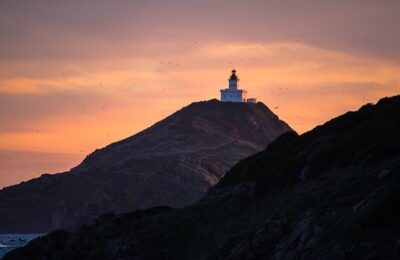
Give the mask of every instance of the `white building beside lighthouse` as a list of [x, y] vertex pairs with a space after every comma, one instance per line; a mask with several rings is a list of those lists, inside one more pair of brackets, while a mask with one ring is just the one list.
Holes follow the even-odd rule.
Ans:
[[236, 70], [232, 70], [232, 73], [229, 79], [229, 87], [225, 89], [220, 89], [221, 95], [221, 101], [224, 102], [235, 102], [244, 103], [242, 102], [256, 103], [256, 99], [254, 98], [247, 99], [247, 91], [243, 89], [238, 89], [238, 83], [239, 79], [236, 74]]

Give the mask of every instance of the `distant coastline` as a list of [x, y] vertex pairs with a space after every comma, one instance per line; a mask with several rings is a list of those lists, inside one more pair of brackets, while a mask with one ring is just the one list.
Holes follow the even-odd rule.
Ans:
[[46, 235], [44, 234], [39, 234], [33, 233], [35, 234], [0, 234], [0, 258], [1, 260], [4, 256], [4, 255], [13, 250], [19, 247], [25, 246], [27, 244], [32, 240], [40, 236]]

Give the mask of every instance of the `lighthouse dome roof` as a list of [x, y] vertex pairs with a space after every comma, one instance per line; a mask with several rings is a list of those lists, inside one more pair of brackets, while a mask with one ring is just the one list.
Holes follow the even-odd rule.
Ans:
[[230, 80], [239, 80], [239, 79], [236, 74], [236, 70], [234, 69], [231, 71], [232, 73], [229, 79]]

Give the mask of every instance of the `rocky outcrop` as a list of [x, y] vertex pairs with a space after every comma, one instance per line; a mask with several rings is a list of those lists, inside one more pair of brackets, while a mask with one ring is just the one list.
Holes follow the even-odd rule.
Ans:
[[[155, 209], [153, 214], [145, 214], [141, 211], [122, 215], [109, 217], [93, 225], [83, 226], [79, 231], [71, 233], [51, 234], [41, 239], [34, 240], [24, 248], [18, 249], [7, 255], [6, 259], [42, 259], [46, 257], [57, 259], [219, 259], [399, 259], [400, 253], [400, 210], [398, 203], [400, 196], [400, 97], [384, 98], [375, 105], [364, 106], [358, 111], [345, 114], [300, 136], [292, 133], [284, 135], [269, 145], [266, 150], [243, 160], [232, 168], [219, 183], [211, 189], [203, 199], [193, 205], [177, 209]], [[62, 236], [64, 247], [56, 247]]]
[[211, 186], [217, 183], [227, 170], [240, 160], [256, 152], [263, 150], [267, 145], [281, 134], [291, 130], [289, 126], [282, 121], [263, 104], [231, 103], [222, 103], [216, 100], [194, 103], [182, 109], [140, 133], [96, 151], [91, 154], [79, 165], [68, 172], [53, 175], [45, 174], [38, 178], [0, 190], [0, 232], [43, 232], [90, 222], [98, 216], [107, 212], [119, 213], [161, 205], [177, 207], [193, 203], [204, 195]]

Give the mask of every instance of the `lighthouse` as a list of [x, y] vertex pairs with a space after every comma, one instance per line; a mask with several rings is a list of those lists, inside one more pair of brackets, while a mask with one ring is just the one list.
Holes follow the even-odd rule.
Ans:
[[236, 70], [233, 69], [231, 72], [231, 75], [228, 81], [230, 83], [229, 84], [228, 88], [220, 90], [221, 94], [221, 101], [224, 102], [234, 102], [241, 103], [245, 102], [254, 103], [257, 101], [253, 98], [249, 99], [247, 99], [247, 91], [243, 89], [239, 89], [238, 86], [239, 79], [236, 73]]
[[238, 89], [238, 85], [239, 79], [237, 75], [236, 74], [236, 70], [231, 70], [231, 75], [228, 81], [230, 83], [229, 84], [228, 88], [220, 90], [221, 94], [221, 101], [224, 102], [245, 102], [246, 100], [247, 91], [246, 90]]

